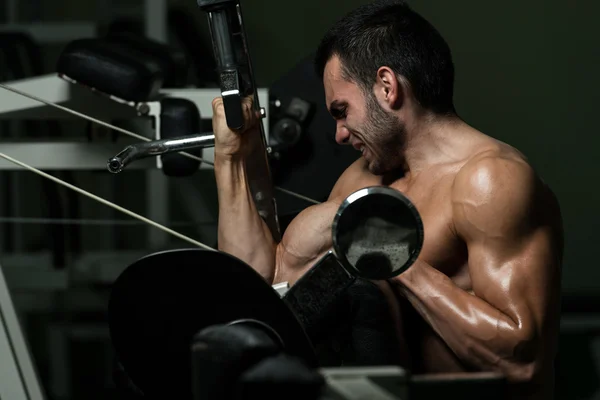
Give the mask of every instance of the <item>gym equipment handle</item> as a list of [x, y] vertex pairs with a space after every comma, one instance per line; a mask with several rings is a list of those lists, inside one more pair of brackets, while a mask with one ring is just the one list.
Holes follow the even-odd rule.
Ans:
[[107, 166], [108, 171], [115, 174], [120, 172], [129, 164], [134, 161], [139, 159], [182, 151], [195, 148], [203, 148], [214, 147], [214, 134], [199, 135], [195, 134], [171, 139], [167, 139], [138, 143], [130, 145], [108, 161]]

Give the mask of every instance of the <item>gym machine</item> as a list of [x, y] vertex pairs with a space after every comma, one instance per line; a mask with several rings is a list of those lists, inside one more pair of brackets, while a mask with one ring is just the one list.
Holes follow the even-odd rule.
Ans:
[[[348, 309], [348, 293], [355, 288], [367, 288], [369, 279], [388, 279], [407, 270], [419, 255], [424, 237], [420, 216], [409, 200], [392, 188], [370, 187], [351, 194], [337, 211], [332, 229], [333, 250], [324, 255], [295, 285], [286, 290], [269, 286], [254, 270], [240, 260], [221, 252], [201, 250], [177, 250], [152, 254], [129, 266], [113, 285], [109, 307], [109, 327], [123, 375], [128, 377], [137, 391], [152, 398], [210, 399], [259, 398], [325, 399], [336, 398], [408, 399], [408, 379], [405, 371], [392, 363], [394, 356], [394, 341], [378, 334], [365, 336], [366, 343], [352, 343], [359, 333], [354, 332], [351, 340], [335, 333], [340, 326], [359, 322], [345, 316], [344, 309]], [[316, 347], [328, 346], [333, 335], [342, 348], [337, 355], [315, 351]], [[360, 364], [367, 360], [385, 363], [368, 368]], [[327, 368], [326, 364], [337, 365], [341, 361], [347, 368]], [[390, 328], [382, 316], [381, 332]], [[358, 303], [370, 301], [359, 295]], [[176, 267], [176, 273], [167, 272]]]
[[[146, 257], [133, 264], [118, 278], [113, 287], [109, 309], [111, 336], [124, 375], [138, 393], [146, 393], [151, 397], [192, 398], [196, 400], [262, 398], [315, 399], [406, 399], [410, 397], [407, 373], [395, 365], [394, 340], [385, 336], [385, 320], [364, 343], [347, 342], [346, 350], [316, 352], [315, 348], [340, 342], [336, 336], [354, 284], [390, 279], [409, 269], [420, 253], [424, 238], [423, 226], [417, 210], [408, 199], [392, 188], [372, 187], [360, 190], [348, 196], [336, 213], [332, 228], [333, 249], [326, 254], [290, 289], [284, 284], [272, 288], [253, 270], [243, 262], [224, 253], [201, 250], [186, 250], [158, 253]], [[254, 96], [256, 111], [260, 110], [243, 25], [241, 4], [234, 0], [199, 0], [198, 4], [208, 15], [222, 96], [228, 125], [233, 129], [242, 127], [241, 97]], [[251, 192], [258, 210], [277, 240], [280, 236], [268, 157], [269, 149], [262, 125], [259, 134], [255, 138], [257, 151], [249, 157], [248, 172]], [[486, 397], [502, 396], [503, 377], [489, 376], [488, 388], [496, 389]], [[164, 268], [177, 265], [177, 273], [165, 278]], [[351, 332], [355, 321], [351, 317], [345, 321]], [[216, 286], [219, 282], [227, 283], [227, 292]], [[354, 364], [358, 368], [338, 368]], [[322, 368], [329, 362], [334, 368]]]
[[[419, 398], [411, 388], [416, 381], [389, 360], [394, 351], [380, 351], [373, 367], [360, 366], [360, 350], [353, 345], [348, 352], [324, 356], [315, 350], [319, 344], [330, 344], [331, 324], [336, 325], [355, 284], [368, 285], [368, 281], [390, 279], [408, 269], [419, 255], [423, 241], [423, 228], [417, 210], [403, 195], [389, 188], [365, 188], [349, 196], [339, 209], [332, 230], [333, 248], [291, 288], [284, 284], [271, 287], [247, 265], [231, 256], [212, 250], [176, 250], [147, 255], [126, 268], [113, 285], [109, 310], [111, 336], [119, 361], [119, 370], [131, 396], [204, 399], [249, 398], [253, 396], [313, 399], [396, 399]], [[130, 47], [122, 37], [117, 46], [104, 40], [84, 39], [72, 42], [62, 54], [58, 70], [62, 80], [91, 90], [130, 115], [149, 117], [154, 122], [155, 136], [116, 152], [104, 163], [110, 172], [116, 173], [156, 156], [156, 166], [167, 174], [192, 173], [206, 160], [200, 151], [214, 144], [214, 137], [201, 126], [200, 107], [182, 92], [170, 96], [161, 88], [167, 66], [161, 64], [152, 48]], [[254, 95], [254, 104], [264, 117], [269, 111], [260, 107], [260, 91], [256, 88], [245, 38], [240, 3], [233, 0], [199, 0], [199, 6], [208, 14], [219, 75], [219, 89], [210, 91], [209, 99], [221, 95], [224, 101], [229, 127], [240, 128], [240, 98]], [[272, 152], [266, 128], [263, 124], [255, 139], [258, 145], [249, 167], [251, 190], [258, 209], [276, 239], [280, 234], [268, 157]], [[503, 378], [493, 375], [479, 376], [486, 385], [488, 398], [501, 395]], [[453, 386], [473, 379], [454, 377], [448, 380]], [[111, 68], [102, 71], [98, 59], [109, 59]], [[394, 346], [387, 341], [375, 341], [377, 346]], [[299, 137], [292, 128], [291, 143]], [[329, 361], [337, 367], [325, 367]], [[355, 363], [354, 367], [338, 367]]]
[[26, 342], [24, 338], [19, 319], [14, 307], [8, 286], [3, 272], [0, 265], [0, 361], [0, 399], [23, 400], [44, 400], [43, 392]]

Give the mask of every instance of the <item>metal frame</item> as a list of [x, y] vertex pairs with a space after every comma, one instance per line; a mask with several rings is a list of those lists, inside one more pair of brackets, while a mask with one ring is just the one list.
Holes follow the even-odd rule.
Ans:
[[[110, 155], [116, 154], [123, 149], [124, 144], [106, 143], [64, 142], [36, 142], [30, 143], [24, 142], [12, 143], [2, 143], [2, 152], [39, 169], [47, 171], [52, 170], [106, 170], [106, 163]], [[153, 159], [146, 159], [131, 164], [127, 169], [150, 169], [156, 167]], [[0, 170], [23, 171], [21, 167], [1, 158], [0, 163]]]
[[[51, 253], [33, 254], [15, 254], [2, 256], [3, 268], [7, 282], [10, 282], [10, 290], [1, 284], [4, 278], [0, 275], [0, 304], [3, 312], [6, 305], [16, 318], [15, 308], [24, 313], [46, 311], [54, 308], [53, 293], [61, 293], [67, 312], [75, 314], [82, 312], [96, 311], [105, 308], [105, 296], [85, 289], [75, 290], [69, 287], [70, 283], [95, 284], [107, 285], [113, 283], [116, 278], [131, 263], [147, 254], [142, 252], [130, 251], [116, 252], [89, 252], [74, 261], [71, 268], [58, 270], [51, 267]], [[110, 338], [106, 324], [90, 322], [65, 323], [58, 322], [49, 324], [45, 332], [47, 355], [51, 364], [49, 386], [45, 388], [48, 394], [56, 398], [69, 398], [71, 394], [71, 382], [68, 352], [69, 342], [75, 340], [99, 339], [110, 343]], [[12, 360], [6, 356], [2, 341], [2, 324], [0, 327], [0, 399], [4, 400], [3, 386], [13, 391], [6, 399], [25, 400], [37, 400], [41, 397], [14, 397], [16, 387], [3, 383], [3, 378], [9, 376], [3, 368], [12, 368]], [[16, 307], [11, 304], [11, 291]], [[11, 322], [9, 326], [16, 328], [16, 322]], [[22, 334], [17, 331], [18, 338], [22, 339]], [[111, 368], [107, 363], [107, 371]], [[106, 362], [112, 361], [107, 358]]]
[[[54, 143], [3, 143], [3, 152], [40, 169], [75, 170], [105, 170], [108, 159], [121, 151], [132, 139], [121, 133], [116, 143], [86, 143], [81, 141]], [[101, 120], [107, 120], [111, 118], [140, 118], [135, 107], [112, 100], [105, 96], [97, 94], [88, 89], [66, 81], [53, 74], [48, 74], [43, 76], [10, 82], [7, 85], [47, 101], [67, 107]], [[146, 169], [148, 217], [154, 220], [167, 221], [169, 206], [169, 181], [162, 176], [160, 157], [155, 160], [150, 159], [137, 161], [126, 168]], [[76, 117], [70, 114], [9, 91], [0, 91], [0, 119], [71, 119]], [[161, 91], [161, 96], [184, 98], [193, 102], [197, 107], [202, 119], [212, 119], [212, 100], [221, 95], [219, 88], [207, 89], [165, 89]], [[149, 138], [160, 139], [160, 102], [148, 102], [149, 109], [155, 120], [154, 129], [150, 123], [145, 124], [141, 134]], [[166, 233], [149, 227], [147, 235], [150, 245], [154, 248], [164, 247], [170, 239]], [[200, 169], [212, 169], [211, 165], [214, 161], [214, 148], [202, 149], [202, 158], [209, 163], [201, 163]], [[265, 88], [257, 88], [258, 96], [267, 116], [269, 111], [269, 91]], [[20, 168], [4, 160], [0, 160], [0, 169], [15, 170]], [[268, 141], [268, 124], [265, 124], [265, 136]]]
[[[123, 149], [125, 143], [133, 140], [120, 133], [121, 144], [106, 144], [78, 142], [42, 143], [3, 143], [3, 150], [6, 154], [27, 162], [31, 161], [32, 166], [48, 169], [99, 170], [106, 169], [106, 161]], [[5, 83], [7, 85], [32, 95], [102, 120], [113, 118], [139, 118], [135, 108], [109, 99], [80, 86], [68, 82], [53, 74]], [[76, 117], [63, 111], [42, 104], [33, 100], [5, 90], [0, 92], [0, 119], [72, 119]], [[162, 96], [188, 99], [196, 105], [202, 118], [207, 119], [212, 118], [212, 100], [221, 95], [219, 88], [165, 89], [160, 92]], [[145, 134], [150, 138], [160, 139], [160, 104], [156, 102], [147, 102], [150, 110], [148, 116], [156, 119], [155, 129]], [[269, 113], [269, 90], [265, 88], [258, 88], [259, 99], [268, 117]], [[126, 168], [150, 168], [154, 165], [161, 166], [160, 162], [149, 162], [137, 161]], [[202, 158], [210, 163], [214, 163], [214, 149], [203, 149]], [[5, 162], [0, 162], [0, 169], [20, 169]], [[269, 124], [265, 124], [265, 137], [269, 139]], [[201, 164], [200, 168], [213, 169], [209, 164]], [[29, 152], [35, 156], [28, 156]]]
[[[27, 351], [17, 317], [5, 279], [0, 267], [0, 399], [23, 400], [40, 400], [44, 398]], [[83, 141], [43, 143], [2, 143], [2, 151], [41, 169], [50, 170], [54, 169], [87, 170], [105, 169], [108, 158], [123, 148], [123, 143], [132, 140], [123, 137], [123, 142], [113, 143], [87, 143]], [[50, 306], [38, 292], [46, 290], [68, 290], [67, 270], [52, 270], [49, 254], [18, 254], [2, 255], [2, 262], [9, 266], [7, 276], [13, 290], [26, 290], [18, 293], [19, 310], [46, 309]], [[84, 88], [69, 84], [53, 75], [46, 75], [12, 83], [24, 91], [77, 110], [100, 119], [136, 117], [135, 111], [131, 108], [99, 96]], [[0, 31], [16, 30], [27, 32], [37, 41], [43, 44], [64, 42], [85, 37], [97, 36], [97, 22], [78, 21], [63, 23], [21, 21], [18, 14], [18, 0], [6, 0], [7, 18], [6, 24], [0, 24]], [[126, 252], [106, 254], [87, 254], [70, 267], [81, 280], [110, 283], [129, 262], [125, 260], [135, 256]], [[24, 98], [6, 91], [0, 91], [0, 119], [54, 119], [73, 118], [67, 114]], [[137, 162], [128, 169], [147, 169], [149, 217], [159, 221], [166, 212], [169, 195], [164, 178], [152, 159]], [[167, 42], [167, 0], [143, 0], [145, 29], [148, 37], [161, 42]], [[68, 377], [64, 373], [67, 366], [59, 362], [60, 343], [65, 343], [67, 333], [57, 325], [49, 328], [48, 334], [57, 341], [52, 358], [58, 360], [55, 379], [49, 390], [62, 395], [69, 392]], [[78, 300], [76, 308], [98, 308], [98, 304], [90, 299], [84, 305]], [[102, 11], [108, 11], [110, 0], [97, 0], [97, 7]], [[0, 170], [19, 170], [14, 166], [0, 161]], [[150, 233], [149, 238], [155, 246], [165, 243]], [[95, 335], [105, 336], [103, 328], [90, 327]], [[70, 337], [79, 332], [84, 327], [69, 332]], [[115, 261], [114, 257], [122, 254], [123, 262]], [[32, 273], [37, 278], [32, 282]]]
[[27, 345], [11, 298], [9, 289], [0, 266], [0, 361], [0, 399], [21, 400], [44, 400], [42, 389]]
[[336, 399], [353, 400], [360, 400], [364, 399], [375, 400], [408, 400], [408, 386], [409, 378], [407, 372], [402, 368], [395, 366], [382, 366], [380, 367], [349, 367], [321, 368], [319, 371], [326, 381], [326, 388], [322, 400]]

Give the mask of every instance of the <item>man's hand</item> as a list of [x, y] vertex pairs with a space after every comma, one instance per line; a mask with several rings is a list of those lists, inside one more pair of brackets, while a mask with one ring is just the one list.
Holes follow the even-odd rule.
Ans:
[[247, 97], [243, 99], [242, 104], [244, 119], [244, 127], [240, 130], [233, 130], [228, 127], [222, 97], [217, 97], [212, 101], [213, 113], [212, 124], [215, 137], [215, 157], [222, 156], [229, 158], [243, 158], [251, 152], [253, 140], [251, 140], [252, 133], [258, 126], [258, 113], [254, 111], [252, 97]]
[[214, 168], [217, 187], [219, 206], [218, 231], [218, 250], [233, 255], [248, 264], [264, 277], [267, 282], [272, 282], [275, 268], [275, 253], [276, 243], [268, 227], [259, 214], [249, 186], [249, 180], [246, 165], [251, 152], [259, 149], [257, 146], [261, 140], [258, 122], [259, 114], [254, 112], [252, 98], [245, 98], [242, 103], [244, 120], [243, 129], [233, 130], [228, 127], [222, 97], [213, 99], [213, 130], [215, 137], [215, 159]]

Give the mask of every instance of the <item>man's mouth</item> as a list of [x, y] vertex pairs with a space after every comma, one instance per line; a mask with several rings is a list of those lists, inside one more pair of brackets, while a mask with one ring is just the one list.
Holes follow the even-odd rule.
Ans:
[[361, 143], [354, 143], [353, 146], [354, 148], [364, 154], [365, 149], [365, 145]]

